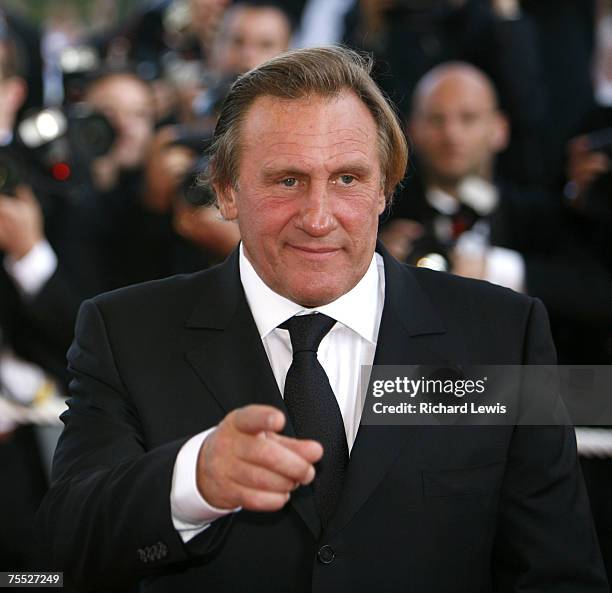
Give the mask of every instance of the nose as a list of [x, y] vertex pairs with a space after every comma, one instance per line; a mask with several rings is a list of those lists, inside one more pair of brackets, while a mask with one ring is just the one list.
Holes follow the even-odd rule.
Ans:
[[448, 141], [454, 142], [458, 140], [463, 136], [464, 132], [461, 122], [456, 118], [450, 118], [450, 117], [445, 120], [443, 128], [443, 133], [445, 137]]
[[247, 71], [259, 65], [258, 55], [257, 48], [252, 45], [246, 44], [242, 49], [240, 57], [241, 67], [243, 71]]
[[303, 197], [303, 202], [297, 218], [297, 226], [306, 233], [313, 237], [324, 237], [336, 229], [338, 224], [333, 211], [331, 199], [326, 184], [312, 184], [312, 185]]

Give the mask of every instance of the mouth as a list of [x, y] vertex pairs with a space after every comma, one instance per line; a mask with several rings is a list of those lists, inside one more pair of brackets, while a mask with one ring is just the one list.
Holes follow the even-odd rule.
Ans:
[[302, 258], [315, 261], [320, 261], [331, 258], [340, 251], [340, 248], [325, 246], [320, 246], [314, 247], [288, 244], [289, 249], [294, 252]]

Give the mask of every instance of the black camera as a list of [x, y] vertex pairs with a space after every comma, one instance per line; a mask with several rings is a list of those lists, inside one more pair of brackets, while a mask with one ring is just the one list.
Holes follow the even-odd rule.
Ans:
[[114, 142], [115, 132], [107, 118], [83, 104], [77, 104], [64, 111], [56, 108], [45, 109], [31, 113], [18, 124], [14, 143], [0, 152], [0, 192], [11, 194], [18, 182], [25, 181], [35, 190], [47, 194], [76, 198], [79, 191], [89, 183], [89, 169], [92, 160], [107, 153]]
[[212, 141], [213, 129], [205, 127], [178, 127], [176, 138], [172, 144], [186, 147], [198, 155], [178, 186], [178, 196], [192, 206], [207, 206], [213, 204], [215, 200], [215, 195], [213, 190], [204, 180], [209, 164], [207, 152]]
[[24, 180], [24, 168], [22, 160], [16, 151], [10, 147], [2, 146], [0, 149], [0, 194], [7, 196], [14, 196], [16, 187]]

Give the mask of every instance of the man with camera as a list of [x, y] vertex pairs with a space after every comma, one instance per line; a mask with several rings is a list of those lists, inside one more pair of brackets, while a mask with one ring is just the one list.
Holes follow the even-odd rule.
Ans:
[[[388, 215], [382, 216], [381, 239], [398, 258], [411, 263], [437, 264], [459, 274], [488, 280], [542, 298], [553, 318], [553, 330], [562, 335], [569, 319], [584, 328], [591, 326], [608, 327], [611, 321], [610, 304], [612, 286], [598, 253], [594, 251], [568, 226], [561, 207], [561, 200], [552, 192], [516, 183], [514, 179], [500, 175], [496, 158], [506, 145], [510, 132], [507, 118], [499, 107], [495, 87], [483, 72], [466, 63], [451, 62], [432, 69], [417, 85], [413, 100], [413, 110], [408, 121], [409, 136], [413, 142], [415, 167], [412, 175]], [[570, 344], [565, 340], [556, 344], [565, 363], [595, 364], [603, 361], [592, 339]]]
[[70, 343], [72, 333], [69, 328], [74, 319], [80, 301], [69, 287], [58, 268], [58, 257], [46, 238], [44, 216], [40, 205], [32, 190], [22, 177], [31, 157], [22, 145], [16, 142], [16, 130], [18, 113], [27, 96], [27, 84], [18, 67], [20, 61], [15, 44], [10, 37], [0, 41], [0, 84], [3, 100], [0, 106], [0, 133], [4, 141], [0, 156], [0, 249], [4, 254], [0, 277], [4, 293], [14, 295], [10, 299], [19, 306], [10, 317], [11, 329], [5, 327], [5, 338], [12, 336], [11, 341], [23, 354], [62, 379], [66, 376], [63, 361], [65, 349]]
[[[31, 564], [33, 518], [47, 485], [39, 447], [33, 426], [29, 424], [27, 413], [55, 390], [54, 383], [61, 382], [65, 375], [64, 353], [73, 333], [64, 325], [73, 323], [77, 302], [72, 309], [73, 316], [47, 317], [39, 297], [54, 272], [57, 257], [45, 239], [41, 209], [29, 186], [20, 184], [16, 167], [22, 156], [14, 137], [17, 116], [29, 93], [24, 72], [20, 71], [18, 51], [10, 31], [4, 28], [0, 42], [0, 409], [0, 464], [2, 479], [0, 491], [0, 563], [3, 570], [34, 568]], [[70, 299], [65, 292], [58, 300]], [[59, 295], [51, 285], [48, 292]]]

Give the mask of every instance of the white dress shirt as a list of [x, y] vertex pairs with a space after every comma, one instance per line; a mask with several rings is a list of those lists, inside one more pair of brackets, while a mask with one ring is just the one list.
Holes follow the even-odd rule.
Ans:
[[[52, 385], [45, 373], [37, 366], [19, 357], [7, 346], [0, 348], [0, 383], [6, 393], [0, 393], [0, 433], [12, 430], [19, 424], [37, 420], [28, 417], [33, 412], [38, 414], [39, 410], [34, 410], [33, 402], [41, 391]], [[18, 260], [9, 255], [4, 255], [3, 264], [6, 272], [12, 279], [23, 298], [34, 298], [54, 273], [57, 266], [57, 258], [54, 251], [45, 239], [38, 243], [24, 256]], [[49, 421], [48, 413], [44, 420]], [[50, 410], [55, 413], [56, 407]]]
[[[292, 361], [292, 348], [288, 331], [277, 327], [292, 316], [317, 312], [323, 313], [338, 321], [320, 343], [317, 356], [328, 377], [342, 414], [349, 450], [351, 450], [357, 434], [364, 402], [360, 381], [362, 365], [369, 365], [373, 363], [384, 302], [385, 284], [383, 258], [375, 253], [366, 273], [354, 288], [331, 303], [311, 309], [307, 309], [272, 291], [259, 276], [245, 255], [241, 244], [239, 259], [241, 280], [248, 303], [281, 394], [284, 390], [285, 377]], [[196, 469], [198, 454], [203, 441], [217, 427], [213, 427], [193, 437], [181, 448], [175, 463], [171, 493], [171, 504], [173, 524], [185, 542], [204, 530], [214, 520], [233, 511], [211, 507], [200, 495], [196, 482]]]
[[[485, 274], [483, 279], [519, 292], [525, 292], [526, 267], [523, 256], [515, 250], [488, 244], [488, 236], [491, 226], [484, 220], [480, 220], [477, 224], [481, 229], [486, 228], [486, 244], [482, 244], [479, 238], [480, 233], [470, 230], [461, 235], [455, 248], [457, 252], [466, 256], [483, 257], [485, 261]], [[433, 208], [443, 215], [452, 216], [458, 212], [462, 203], [470, 207], [483, 217], [492, 213], [498, 206], [500, 199], [497, 187], [483, 178], [468, 175], [461, 183], [458, 189], [458, 200], [449, 194], [438, 188], [429, 188], [426, 192], [426, 200]], [[448, 241], [452, 232], [451, 223], [444, 216], [434, 221], [436, 233], [442, 241]]]
[[12, 278], [22, 295], [33, 298], [36, 296], [55, 272], [58, 264], [57, 256], [50, 245], [46, 240], [41, 240], [24, 256], [18, 260], [9, 255], [4, 256], [4, 266], [7, 273]]

